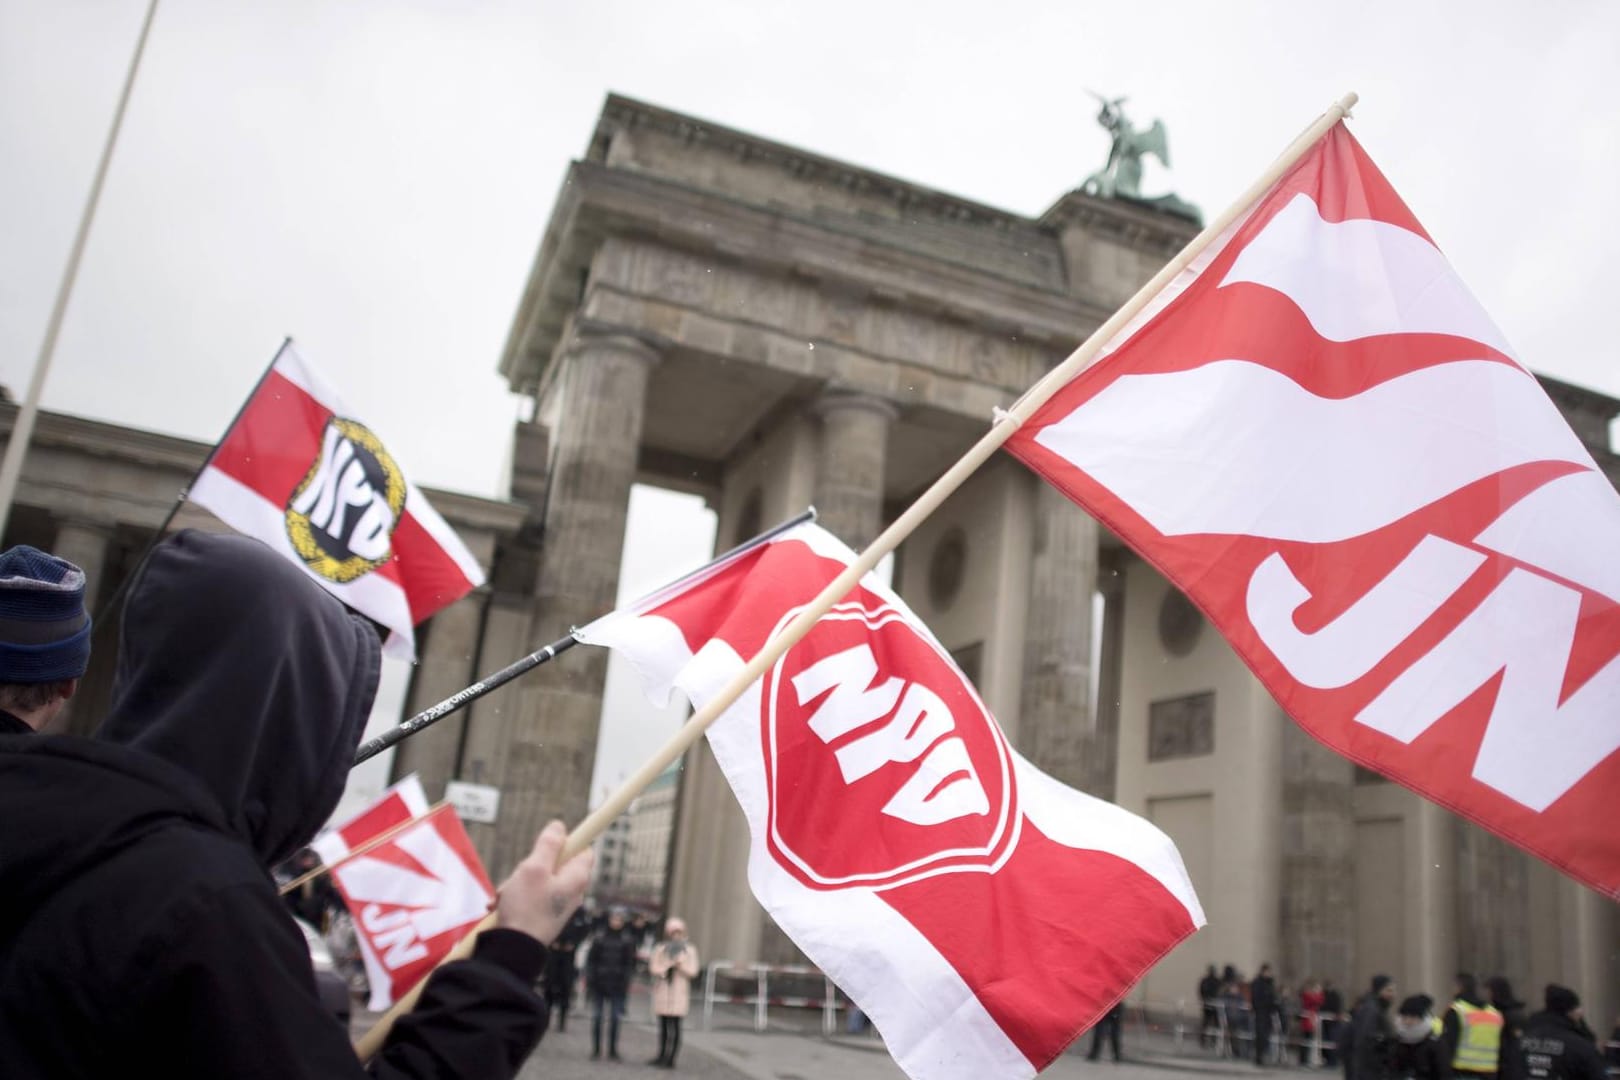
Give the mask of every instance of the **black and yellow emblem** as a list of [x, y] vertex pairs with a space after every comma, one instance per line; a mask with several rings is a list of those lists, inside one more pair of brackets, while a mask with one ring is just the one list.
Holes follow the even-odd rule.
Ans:
[[317, 575], [337, 583], [351, 582], [385, 563], [392, 555], [392, 536], [406, 503], [406, 486], [401, 470], [374, 433], [356, 421], [333, 416], [328, 422], [322, 437], [320, 453], [290, 498], [285, 513], [286, 527], [294, 549]]

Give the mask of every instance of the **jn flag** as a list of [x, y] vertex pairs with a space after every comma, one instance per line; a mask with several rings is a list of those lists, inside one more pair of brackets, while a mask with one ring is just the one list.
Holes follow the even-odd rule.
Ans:
[[401, 659], [414, 659], [414, 626], [483, 583], [482, 570], [454, 532], [406, 477], [399, 464], [375, 434], [359, 420], [288, 342], [192, 487], [189, 496], [235, 529], [262, 541], [283, 554], [350, 607], [390, 629], [385, 651]]
[[[1055, 782], [1018, 756], [950, 656], [896, 595], [869, 575], [709, 728], [710, 746], [747, 815], [751, 836], [749, 879], [755, 895], [792, 940], [845, 990], [874, 1022], [901, 1068], [918, 1080], [1032, 1076], [1114, 1004], [1149, 967], [1204, 922], [1202, 912], [1173, 843], [1145, 820]], [[700, 707], [854, 559], [829, 533], [808, 524], [792, 530], [690, 583], [590, 625], [579, 639], [621, 650], [660, 695], [678, 687]]]
[[418, 775], [412, 773], [385, 790], [378, 798], [342, 823], [327, 828], [310, 843], [325, 865], [331, 866], [376, 836], [427, 813], [429, 805]]
[[320, 838], [314, 846], [332, 870], [332, 877], [353, 918], [371, 989], [369, 1007], [376, 1012], [387, 1008], [426, 976], [489, 911], [496, 894], [453, 807], [443, 804], [361, 855], [348, 856], [348, 852], [386, 830], [411, 821], [422, 801], [421, 787], [414, 777], [390, 790], [356, 818]]
[[1006, 443], [1009, 449], [1126, 540], [1203, 609], [1287, 712], [1327, 746], [1512, 840], [1609, 896], [1620, 895], [1620, 832], [1613, 828], [1620, 780], [1620, 496], [1392, 187], [1340, 123], [1171, 285], [1104, 358], [1067, 383]]

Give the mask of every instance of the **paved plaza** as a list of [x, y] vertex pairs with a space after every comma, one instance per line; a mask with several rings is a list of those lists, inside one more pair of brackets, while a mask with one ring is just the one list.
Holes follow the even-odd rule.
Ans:
[[[870, 1029], [862, 1035], [823, 1035], [820, 1009], [770, 1009], [766, 1031], [755, 1031], [753, 1006], [716, 1005], [708, 1031], [699, 1005], [686, 1022], [676, 1075], [697, 1080], [905, 1080], [879, 1038]], [[1272, 1065], [1261, 1071], [1246, 1059], [1215, 1056], [1215, 1050], [1199, 1047], [1195, 1030], [1176, 1037], [1174, 1023], [1150, 1028], [1134, 1017], [1126, 1022], [1122, 1038], [1124, 1061], [1114, 1064], [1105, 1049], [1099, 1062], [1086, 1061], [1091, 1035], [1084, 1034], [1040, 1075], [1058, 1080], [1189, 1080], [1199, 1074], [1217, 1078], [1284, 1074], [1291, 1080], [1332, 1080], [1340, 1074], [1337, 1068], [1302, 1069], [1293, 1065]], [[647, 987], [639, 981], [632, 988], [625, 1019], [620, 1024], [620, 1061], [590, 1060], [590, 1017], [583, 1001], [578, 999], [563, 1031], [554, 1022], [518, 1080], [625, 1080], [673, 1075], [648, 1064], [657, 1052], [657, 1027], [651, 1016]], [[377, 1015], [358, 1008], [350, 1029], [357, 1037], [374, 1023]]]
[[[685, 1033], [676, 1074], [698, 1080], [905, 1080], [876, 1036], [823, 1036], [811, 1019], [775, 1021], [766, 1032], [754, 1032], [743, 1017], [717, 1017], [713, 1031], [701, 1030], [701, 1017], [694, 1014]], [[1187, 1080], [1189, 1074], [1253, 1077], [1259, 1071], [1249, 1062], [1214, 1058], [1186, 1045], [1178, 1049], [1166, 1038], [1143, 1038], [1142, 1033], [1127, 1026], [1124, 1039], [1125, 1062], [1114, 1064], [1105, 1052], [1101, 1061], [1087, 1062], [1082, 1052], [1090, 1046], [1086, 1035], [1041, 1075], [1062, 1080]], [[576, 1011], [564, 1032], [552, 1028], [521, 1074], [521, 1080], [613, 1080], [617, 1077], [668, 1075], [646, 1063], [657, 1053], [657, 1028], [651, 1021], [635, 1013], [621, 1028], [620, 1062], [589, 1061], [590, 1029], [588, 1016]], [[1283, 1072], [1297, 1078], [1306, 1071], [1288, 1067], [1271, 1067], [1265, 1073]], [[1332, 1077], [1337, 1071], [1313, 1070], [1317, 1076]]]

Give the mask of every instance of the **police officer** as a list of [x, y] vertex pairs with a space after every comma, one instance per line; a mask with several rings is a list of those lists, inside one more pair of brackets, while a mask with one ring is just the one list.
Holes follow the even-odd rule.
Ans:
[[1605, 1080], [1605, 1066], [1596, 1046], [1583, 1030], [1581, 1023], [1582, 1014], [1579, 999], [1571, 989], [1550, 983], [1545, 990], [1545, 1010], [1532, 1016], [1526, 1026], [1519, 1048], [1524, 1076], [1531, 1080]]
[[1482, 999], [1474, 974], [1461, 973], [1456, 976], [1455, 999], [1444, 1020], [1442, 1039], [1451, 1053], [1451, 1064], [1454, 1074], [1462, 1080], [1495, 1080], [1498, 1070], [1504, 1020], [1502, 1013]]

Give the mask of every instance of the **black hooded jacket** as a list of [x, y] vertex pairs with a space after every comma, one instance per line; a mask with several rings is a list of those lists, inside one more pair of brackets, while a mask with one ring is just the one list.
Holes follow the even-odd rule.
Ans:
[[[156, 547], [126, 601], [114, 702], [95, 739], [0, 735], [0, 1074], [10, 1080], [103, 1076], [147, 1070], [170, 1077], [362, 1077], [346, 1034], [318, 1002], [306, 942], [281, 905], [267, 867], [304, 845], [335, 808], [375, 692], [381, 658], [373, 630], [268, 548], [247, 538], [184, 532]], [[483, 936], [473, 958], [441, 968], [370, 1067], [370, 1075], [511, 1077], [544, 1031], [547, 1010], [531, 987], [545, 956], [538, 940], [499, 929]]]
[[1581, 1026], [1562, 1014], [1544, 1011], [1529, 1018], [1519, 1046], [1523, 1074], [1533, 1080], [1606, 1080], [1605, 1063], [1595, 1044]]

